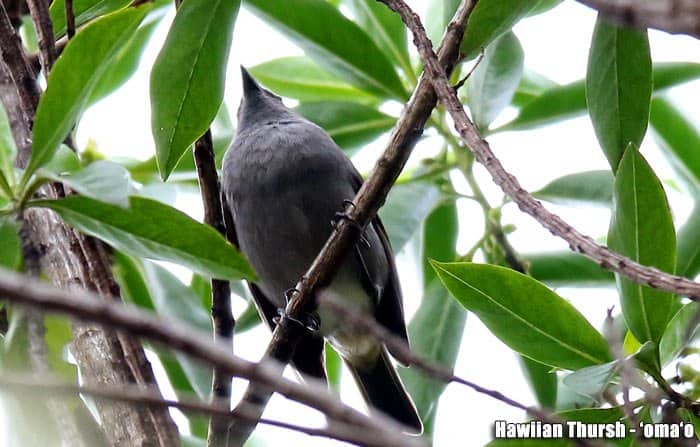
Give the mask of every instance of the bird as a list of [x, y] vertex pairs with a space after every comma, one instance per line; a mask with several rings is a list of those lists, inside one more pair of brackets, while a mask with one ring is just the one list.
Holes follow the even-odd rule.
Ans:
[[[245, 68], [241, 67], [243, 96], [237, 114], [238, 124], [235, 138], [224, 157], [222, 167], [222, 196], [225, 213], [235, 229], [235, 242], [259, 276], [249, 287], [262, 319], [274, 330], [279, 311], [286, 306], [288, 292], [301, 278], [333, 231], [332, 222], [344, 205], [353, 199], [363, 180], [351, 161], [323, 129], [285, 106], [281, 98], [260, 85]], [[302, 374], [325, 381], [324, 337], [340, 355], [352, 373], [366, 402], [403, 425], [408, 433], [420, 434], [423, 428], [416, 407], [401, 381], [391, 360], [389, 349], [369, 333], [350, 324], [323, 305], [323, 299], [318, 299], [320, 305], [316, 313], [319, 330], [307, 332], [301, 339], [291, 360], [293, 367]], [[390, 241], [378, 216], [367, 225], [359, 241], [345, 257], [330, 283], [315, 290], [316, 297], [330, 296], [375, 319], [389, 331], [408, 343], [400, 285]]]

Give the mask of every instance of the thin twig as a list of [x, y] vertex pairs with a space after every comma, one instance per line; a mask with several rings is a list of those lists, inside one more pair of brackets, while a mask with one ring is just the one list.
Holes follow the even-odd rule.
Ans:
[[49, 13], [49, 3], [43, 0], [26, 0], [30, 10], [32, 20], [37, 32], [40, 54], [40, 58], [44, 73], [45, 78], [48, 78], [49, 73], [56, 59], [56, 52], [53, 28]]
[[[196, 141], [193, 151], [204, 209], [204, 221], [226, 237], [226, 231], [221, 200], [220, 184], [216, 167], [211, 131], [207, 130], [203, 136]], [[229, 281], [211, 278], [211, 284], [212, 302], [211, 311], [215, 340], [223, 342], [232, 348], [235, 323], [232, 312], [231, 303], [231, 293]], [[230, 408], [231, 384], [231, 376], [215, 368], [213, 375], [212, 386], [212, 401], [225, 403]], [[209, 420], [208, 439], [208, 446], [213, 447], [225, 446], [228, 432], [228, 421], [213, 417]]]
[[68, 40], [72, 39], [75, 34], [75, 19], [73, 7], [73, 0], [64, 0], [64, 5], [66, 20], [66, 35]]
[[26, 276], [0, 270], [0, 295], [8, 301], [52, 312], [67, 314], [77, 319], [106, 325], [127, 332], [133, 336], [141, 336], [162, 344], [198, 359], [235, 376], [259, 383], [285, 396], [321, 411], [328, 417], [376, 434], [381, 433], [388, 445], [403, 446], [424, 445], [423, 440], [402, 434], [400, 426], [389, 418], [378, 413], [368, 417], [342, 403], [322, 384], [309, 381], [302, 385], [283, 378], [280, 373], [281, 367], [270, 363], [253, 363], [232, 355], [229, 348], [210, 340], [208, 336], [195, 332], [186, 325], [173, 319], [159, 318], [139, 309], [127, 307], [117, 302], [106, 301], [86, 291], [76, 290], [71, 293], [40, 283], [29, 280]]
[[476, 61], [467, 73], [454, 85], [454, 89], [457, 91], [462, 87], [471, 76], [479, 65], [481, 64], [484, 58], [485, 54], [483, 47], [479, 53], [479, 55]]
[[597, 10], [605, 17], [616, 22], [638, 28], [654, 28], [674, 34], [687, 34], [700, 39], [700, 3], [696, 0], [576, 0], [581, 3]]
[[488, 170], [496, 184], [518, 205], [520, 209], [533, 217], [545, 228], [568, 242], [571, 249], [582, 254], [606, 269], [620, 274], [637, 283], [689, 297], [695, 300], [700, 300], [700, 284], [681, 277], [663, 272], [659, 269], [642, 265], [603, 246], [597, 244], [591, 237], [584, 235], [558, 216], [550, 212], [521, 186], [516, 177], [507, 172], [499, 160], [492, 152], [487, 141], [483, 139], [474, 125], [467, 116], [454, 90], [449, 83], [427, 36], [418, 16], [402, 0], [379, 0], [401, 15], [402, 19], [413, 33], [418, 50], [425, 65], [425, 72], [431, 80], [441, 102], [452, 117], [457, 131], [465, 144], [473, 152], [476, 159]]
[[[75, 396], [82, 394], [95, 397], [145, 406], [175, 408], [188, 413], [197, 413], [228, 420], [237, 417], [246, 417], [244, 412], [238, 415], [233, 415], [227, 406], [213, 403], [208, 403], [195, 399], [181, 398], [174, 400], [165, 399], [157, 393], [150, 389], [134, 385], [104, 386], [77, 385], [59, 381], [48, 375], [37, 375], [29, 378], [25, 375], [11, 374], [0, 374], [0, 389], [24, 395], [28, 394], [55, 399], [58, 395]], [[260, 424], [296, 431], [311, 436], [319, 436], [347, 442], [358, 445], [380, 447], [384, 445], [381, 434], [359, 431], [354, 427], [335, 421], [330, 421], [327, 428], [312, 428], [277, 420], [261, 419]]]
[[2, 61], [14, 83], [16, 85], [22, 111], [31, 128], [35, 111], [38, 104], [40, 93], [39, 88], [36, 82], [32, 68], [26, 57], [21, 41], [14, 28], [8, 16], [3, 2], [0, 2], [0, 52], [2, 56]]
[[[336, 314], [339, 318], [357, 328], [361, 329], [388, 347], [396, 359], [402, 363], [417, 368], [432, 378], [447, 384], [454, 383], [465, 386], [480, 394], [482, 394], [525, 412], [541, 421], [548, 422], [562, 422], [556, 415], [550, 414], [535, 407], [529, 407], [511, 398], [496, 390], [483, 387], [473, 382], [455, 375], [453, 371], [437, 363], [412, 352], [406, 342], [389, 331], [373, 318], [367, 318], [366, 314], [360, 312], [338, 299], [329, 295], [318, 296], [324, 306]], [[579, 444], [590, 446], [594, 444], [584, 441]]]
[[[295, 287], [296, 292], [285, 309], [285, 317], [281, 318], [274, 331], [264, 357], [276, 360], [285, 364], [289, 362], [303, 329], [291, 321], [303, 321], [315, 305], [312, 292], [318, 287], [328, 283], [347, 252], [356, 244], [363, 229], [374, 217], [403, 168], [429, 117], [436, 104], [436, 96], [430, 84], [425, 77], [421, 77], [415, 90], [393, 129], [388, 146], [377, 162], [372, 173], [345, 211], [347, 218], [339, 220], [328, 240], [311, 265]], [[459, 45], [462, 39], [467, 20], [473, 7], [473, 2], [466, 0], [461, 4], [447, 30], [439, 49], [441, 70], [445, 73], [451, 73], [459, 55]], [[258, 402], [261, 414], [270, 396], [270, 392], [252, 384], [248, 386], [241, 403], [246, 406], [252, 402]], [[234, 426], [229, 436], [233, 445], [242, 445], [254, 430], [254, 424], [245, 424], [241, 426]]]
[[[620, 331], [616, 330], [612, 316], [612, 307], [607, 312], [603, 332], [607, 340], [613, 354], [616, 359], [619, 370], [620, 380], [620, 384], [622, 391], [622, 410], [632, 427], [639, 427], [639, 420], [634, 411], [634, 407], [630, 399], [630, 391], [632, 383], [636, 374], [634, 367], [624, 353]], [[643, 440], [636, 429], [633, 436], [639, 446], [648, 446], [647, 440]]]

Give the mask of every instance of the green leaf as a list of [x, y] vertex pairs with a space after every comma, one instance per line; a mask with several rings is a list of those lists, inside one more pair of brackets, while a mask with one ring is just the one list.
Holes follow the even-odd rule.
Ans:
[[377, 110], [376, 108], [353, 102], [338, 102], [326, 101], [313, 103], [302, 103], [295, 109], [298, 113], [325, 129], [338, 145], [347, 150], [361, 146], [375, 139], [395, 125], [396, 119]]
[[[45, 399], [37, 398], [29, 399], [19, 394], [8, 394], [4, 389], [0, 401], [0, 412], [3, 416], [5, 426], [12, 427], [12, 430], [3, 430], [3, 441], [6, 445], [21, 446], [27, 445], [36, 446], [51, 446], [56, 444], [56, 440], [61, 439], [55, 420], [48, 410]], [[9, 314], [9, 328], [4, 337], [0, 338], [0, 371], [4, 373], [31, 374], [31, 367], [28, 355], [29, 351], [28, 334], [26, 320], [22, 311], [12, 308]], [[42, 421], [38, 425], [36, 421]]]
[[33, 129], [32, 155], [24, 175], [24, 181], [28, 180], [35, 170], [50, 160], [61, 143], [67, 136], [85, 108], [91, 92], [113, 58], [128, 40], [151, 7], [149, 4], [134, 8], [129, 8], [100, 19], [82, 29], [68, 44], [56, 62], [49, 76], [47, 87], [39, 102]]
[[336, 76], [319, 67], [316, 63], [306, 56], [295, 56], [276, 59], [257, 65], [249, 69], [250, 73], [261, 83], [278, 94], [304, 102], [337, 101], [368, 103], [376, 102], [377, 98], [365, 91], [357, 88], [347, 83]]
[[519, 356], [520, 362], [524, 375], [528, 382], [535, 396], [540, 407], [553, 410], [556, 406], [558, 381], [556, 373], [552, 371], [551, 367], [535, 361], [523, 356]]
[[133, 34], [126, 45], [117, 53], [108, 66], [92, 91], [89, 98], [88, 103], [93, 104], [105, 97], [123, 85], [136, 72], [142, 55], [152, 36], [155, 29], [165, 14], [164, 9], [155, 14], [151, 14], [144, 22]]
[[529, 69], [525, 68], [513, 98], [513, 106], [522, 107], [544, 93], [548, 90], [558, 86], [557, 83], [542, 75]]
[[652, 70], [649, 43], [646, 31], [641, 31], [609, 24], [599, 16], [595, 26], [589, 55], [586, 82], [586, 100], [595, 132], [602, 148], [613, 170], [616, 171], [625, 150], [630, 143], [639, 147], [646, 131], [648, 121], [652, 87]]
[[653, 71], [654, 78], [653, 82], [655, 91], [658, 92], [664, 89], [678, 85], [700, 77], [700, 63], [680, 62], [664, 62], [660, 63], [655, 63]]
[[447, 27], [454, 15], [460, 3], [460, 0], [430, 0], [427, 11], [426, 28], [428, 36], [433, 43], [439, 42], [445, 32]]
[[494, 131], [517, 130], [524, 130], [560, 121], [583, 114], [586, 110], [586, 102], [584, 81], [576, 81], [569, 84], [553, 87], [525, 104], [521, 109], [517, 117]]
[[[220, 109], [211, 125], [211, 129], [217, 167], [221, 167], [221, 162], [224, 154], [230, 145], [235, 134], [235, 127], [232, 122], [226, 105], [222, 102]], [[133, 179], [148, 186], [153, 186], [157, 182], [161, 185], [170, 185], [161, 182], [155, 157], [151, 157], [143, 161], [130, 159], [115, 160], [126, 167], [129, 171]], [[194, 162], [194, 157], [190, 156], [185, 156], [180, 159], [169, 178], [170, 182], [191, 182], [196, 183], [198, 179]]]
[[22, 263], [22, 255], [21, 242], [18, 233], [17, 223], [9, 216], [4, 217], [0, 217], [0, 268], [16, 271], [19, 270]]
[[[573, 409], [590, 407], [596, 405], [595, 400], [586, 395], [581, 394], [572, 389], [564, 384], [563, 382], [567, 375], [566, 373], [558, 375], [557, 399], [556, 410], [561, 411], [569, 410]], [[572, 373], [568, 373], [569, 376]]]
[[700, 139], [700, 131], [692, 121], [685, 116], [668, 99], [657, 97], [652, 101], [650, 119], [650, 123], [666, 156], [670, 159], [672, 165], [680, 175], [693, 188], [700, 188]]
[[73, 381], [77, 381], [77, 367], [67, 361], [67, 352], [68, 345], [73, 341], [73, 335], [70, 320], [64, 316], [48, 315], [44, 317], [45, 333], [44, 337], [46, 345], [48, 362], [52, 371], [67, 380]]
[[218, 111], [223, 99], [226, 69], [235, 21], [241, 0], [189, 0], [182, 3], [178, 10], [163, 47], [159, 53], [151, 72], [150, 85], [152, 118], [151, 125], [156, 147], [159, 172], [165, 181], [190, 145], [206, 131]]
[[[196, 293], [186, 286], [175, 276], [164, 268], [151, 262], [146, 261], [142, 263], [143, 277], [148, 288], [156, 311], [160, 315], [172, 317], [198, 331], [211, 334], [213, 329], [209, 313], [202, 305]], [[184, 355], [175, 352], [175, 356], [195, 391], [199, 397], [204, 399], [208, 398], [211, 392], [212, 369], [192, 360]]]
[[642, 369], [648, 373], [658, 381], [663, 383], [664, 379], [661, 374], [660, 355], [657, 344], [650, 341], [646, 341], [633, 356], [634, 359], [638, 367]]
[[[191, 399], [193, 395], [198, 395], [182, 365], [173, 353], [167, 350], [153, 347], [161, 363], [169, 381], [178, 397]], [[187, 416], [191, 434], [201, 437], [206, 438], [208, 431], [208, 420], [205, 416], [192, 414]], [[208, 399], [209, 395], [204, 395], [200, 397], [203, 400]], [[201, 446], [206, 446], [206, 442], [204, 442]], [[183, 442], [183, 446], [188, 444]]]
[[[16, 156], [16, 148], [9, 122], [4, 106], [0, 103], [0, 182], [4, 181], [5, 185], [9, 188], [15, 183], [14, 161]], [[0, 194], [4, 193], [3, 192], [2, 188], [0, 188]]]
[[[154, 311], [160, 315], [167, 315], [189, 324], [193, 329], [211, 333], [211, 325], [207, 311], [191, 288], [187, 287], [169, 272], [153, 263], [141, 261], [119, 252], [115, 253], [113, 270], [125, 300], [145, 309]], [[154, 349], [162, 363], [170, 382], [178, 396], [187, 396], [194, 393], [204, 399], [208, 398], [211, 390], [211, 370], [187, 358], [156, 346]]]
[[246, 0], [245, 4], [257, 15], [283, 33], [293, 42], [303, 49], [308, 56], [321, 66], [355, 86], [374, 94], [403, 100], [407, 96], [402, 83], [390, 61], [369, 36], [357, 25], [348, 19], [337, 9], [323, 0], [289, 0], [282, 2], [270, 2], [266, 0]]
[[[614, 200], [615, 206], [608, 236], [608, 244], [614, 250], [644, 265], [653, 266], [670, 273], [674, 273], [676, 258], [676, 238], [672, 217], [663, 187], [651, 168], [636, 148], [630, 145], [620, 162], [614, 186]], [[617, 276], [618, 288], [620, 292], [622, 312], [630, 330], [641, 343], [648, 341], [658, 342], [667, 324], [679, 307], [678, 299], [669, 293], [634, 283], [627, 279]]]
[[530, 277], [500, 266], [465, 263], [442, 263], [432, 262], [433, 266], [444, 285], [464, 307], [475, 313], [492, 332], [512, 349], [532, 359], [548, 365], [573, 370], [610, 361], [610, 355], [606, 341], [572, 305], [539, 282]]
[[342, 374], [342, 359], [338, 353], [333, 349], [329, 343], [325, 343], [325, 367], [329, 386], [336, 392], [340, 392], [340, 385]]
[[550, 10], [554, 8], [560, 4], [564, 0], [539, 0], [536, 5], [532, 8], [528, 14], [529, 17], [541, 14]]
[[375, 0], [349, 0], [348, 3], [356, 18], [357, 23], [371, 36], [377, 45], [394, 64], [400, 66], [408, 78], [415, 81], [415, 75], [412, 68], [408, 51], [406, 35], [407, 31], [399, 15], [395, 13], [386, 6]]
[[700, 271], [700, 203], [696, 202], [690, 216], [678, 232], [677, 251], [677, 259], [676, 270], [677, 274], [690, 278], [694, 278]]
[[[408, 327], [412, 350], [424, 357], [447, 368], [454, 368], [464, 329], [467, 313], [450, 296], [441, 284], [429, 262], [430, 259], [450, 261], [456, 257], [455, 249], [458, 233], [458, 223], [456, 206], [454, 200], [437, 207], [425, 221], [423, 229], [422, 253], [423, 291], [421, 303]], [[424, 436], [432, 436], [439, 399], [445, 388], [445, 383], [433, 379], [412, 368], [400, 370], [401, 378], [415, 403], [424, 425]]]
[[155, 310], [154, 304], [147, 285], [143, 277], [141, 261], [131, 257], [119, 251], [115, 251], [113, 261], [112, 271], [119, 285], [123, 297], [125, 301], [133, 304], [147, 310]]
[[581, 286], [610, 285], [615, 279], [611, 272], [602, 268], [592, 261], [579, 254], [568, 250], [526, 254], [521, 255], [529, 264], [529, 274], [534, 278], [553, 287], [568, 286], [566, 287]]
[[66, 173], [62, 172], [53, 172], [47, 169], [42, 169], [38, 172], [38, 176], [51, 180], [64, 183], [82, 195], [122, 207], [129, 207], [128, 195], [133, 191], [129, 172], [121, 165], [105, 160], [99, 160], [75, 172]]
[[255, 305], [253, 302], [250, 302], [244, 311], [240, 314], [236, 320], [235, 329], [235, 333], [237, 334], [245, 332], [258, 326], [262, 321]]
[[393, 249], [396, 253], [400, 252], [406, 244], [421, 226], [423, 222], [438, 204], [441, 199], [440, 191], [436, 185], [424, 182], [415, 182], [406, 184], [397, 185], [390, 191], [384, 206], [380, 210], [379, 214], [386, 229]]
[[[520, 86], [513, 103], [518, 100], [524, 103], [516, 119], [495, 130], [523, 130], [553, 123], [581, 115], [586, 112], [586, 100], [585, 85], [583, 79], [562, 86], [554, 85], [541, 92], [535, 98], [531, 97], [538, 91], [531, 88], [532, 82]], [[654, 91], [658, 92], [691, 80], [700, 77], [700, 64], [682, 63], [655, 63], [653, 67]], [[544, 79], [539, 79], [539, 86], [545, 86]]]
[[552, 181], [542, 188], [532, 193], [534, 197], [552, 202], [561, 204], [580, 205], [590, 204], [610, 207], [612, 203], [614, 177], [609, 170], [600, 170], [598, 171], [585, 171], [563, 176]]
[[66, 145], [61, 144], [51, 159], [41, 168], [46, 171], [52, 172], [58, 175], [70, 174], [80, 170], [82, 166], [77, 154]]
[[[75, 18], [75, 25], [78, 27], [95, 18], [115, 11], [122, 8], [131, 3], [131, 0], [73, 0], [73, 10]], [[66, 33], [65, 0], [54, 0], [51, 4], [49, 12], [53, 26], [54, 35], [57, 40]]]
[[475, 122], [481, 129], [487, 129], [490, 124], [510, 102], [517, 88], [523, 72], [524, 54], [521, 44], [515, 34], [511, 32], [506, 32], [495, 40], [486, 48], [483, 59], [473, 72], [469, 79], [467, 93], [468, 104]]
[[700, 328], [700, 304], [694, 302], [686, 304], [678, 310], [667, 326], [661, 339], [659, 346], [660, 361], [662, 366], [666, 366], [678, 356], [681, 352], [694, 337]]
[[521, 19], [529, 14], [532, 9], [537, 6], [540, 0], [520, 0], [516, 2], [505, 2], [501, 0], [479, 0], [469, 18], [464, 38], [461, 44], [461, 51], [468, 60], [477, 56], [482, 48], [486, 47], [499, 36], [508, 31]]
[[588, 396], [595, 399], [599, 398], [601, 394], [608, 386], [612, 384], [619, 371], [619, 362], [613, 361], [607, 363], [585, 367], [571, 373], [563, 379], [563, 384], [580, 394]]
[[254, 279], [254, 273], [242, 255], [215, 230], [209, 226], [198, 222], [178, 210], [149, 199], [134, 196], [130, 197], [130, 207], [126, 209], [94, 200], [86, 197], [72, 196], [57, 200], [45, 200], [33, 202], [32, 205], [54, 209], [66, 222], [84, 232], [99, 238], [117, 248], [135, 256], [178, 263], [204, 275], [225, 279]]

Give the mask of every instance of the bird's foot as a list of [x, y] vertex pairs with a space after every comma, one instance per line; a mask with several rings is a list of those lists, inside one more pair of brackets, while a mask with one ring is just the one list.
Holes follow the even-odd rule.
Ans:
[[369, 242], [365, 236], [363, 230], [362, 226], [351, 216], [347, 210], [348, 207], [355, 209], [355, 204], [351, 200], [345, 199], [343, 202], [344, 211], [337, 212], [334, 214], [334, 218], [331, 220], [331, 224], [335, 229], [341, 220], [345, 220], [354, 228], [360, 233], [360, 237], [359, 242], [367, 248], [371, 248]]
[[320, 318], [316, 312], [307, 315], [304, 321], [295, 318], [286, 313], [285, 309], [281, 308], [277, 309], [278, 315], [272, 319], [275, 324], [279, 324], [283, 319], [288, 321], [313, 334], [320, 330]]

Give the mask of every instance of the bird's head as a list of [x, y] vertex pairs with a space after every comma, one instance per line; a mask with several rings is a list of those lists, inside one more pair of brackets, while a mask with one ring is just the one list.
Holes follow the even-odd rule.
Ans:
[[280, 97], [268, 90], [260, 86], [259, 84], [245, 68], [241, 65], [242, 85], [243, 94], [238, 111], [238, 131], [254, 126], [265, 124], [269, 122], [297, 118], [297, 114], [285, 106]]

